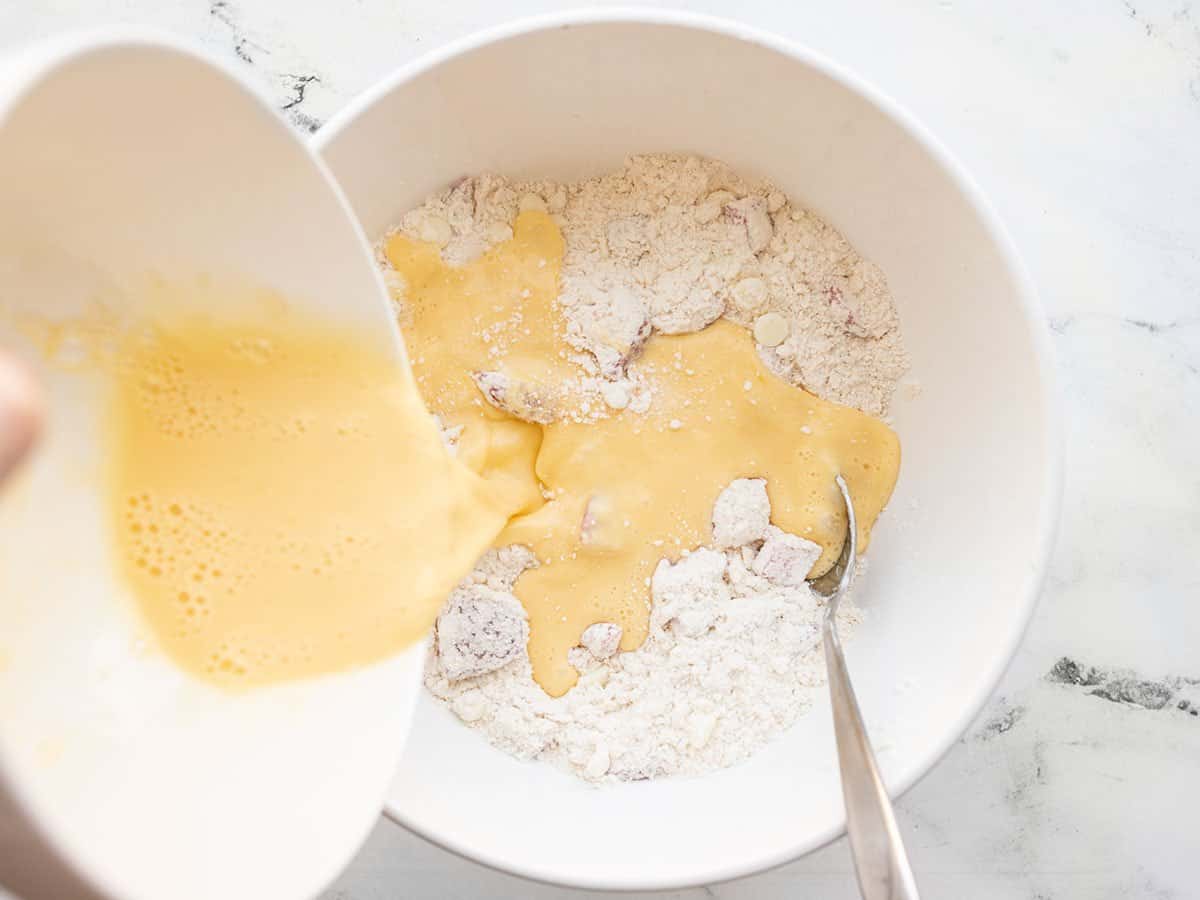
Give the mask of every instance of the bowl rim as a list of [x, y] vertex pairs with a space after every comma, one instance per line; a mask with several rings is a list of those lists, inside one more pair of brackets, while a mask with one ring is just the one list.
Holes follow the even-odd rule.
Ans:
[[[413, 79], [469, 52], [533, 33], [579, 26], [614, 24], [679, 27], [729, 37], [777, 53], [813, 69], [868, 101], [914, 140], [958, 188], [983, 227], [1017, 286], [1017, 305], [1029, 326], [1043, 417], [1043, 483], [1036, 524], [1035, 558], [1019, 597], [1020, 607], [1003, 654], [981, 682], [981, 690], [948, 724], [911, 770], [890, 781], [889, 790], [894, 800], [907, 792], [939, 763], [980, 713], [1009, 667], [1028, 630], [1041, 593], [1058, 530], [1063, 488], [1063, 447], [1061, 404], [1054, 368], [1051, 339], [1037, 291], [999, 214], [960, 162], [906, 107], [853, 71], [799, 42], [731, 19], [699, 13], [663, 9], [620, 7], [584, 8], [523, 17], [473, 32], [425, 53], [389, 73], [347, 103], [309, 138], [318, 155], [366, 110]], [[685, 879], [636, 872], [578, 877], [552, 864], [515, 862], [472, 847], [427, 825], [420, 816], [385, 803], [384, 815], [421, 838], [456, 855], [499, 871], [544, 883], [580, 889], [612, 891], [649, 891], [676, 890], [718, 883], [763, 872], [794, 861], [838, 839], [845, 831], [844, 816], [822, 833], [748, 856], [737, 864], [710, 864], [701, 860]]]

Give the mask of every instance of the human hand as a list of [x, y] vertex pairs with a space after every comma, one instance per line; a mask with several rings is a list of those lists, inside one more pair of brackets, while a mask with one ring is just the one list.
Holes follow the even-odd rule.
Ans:
[[0, 480], [4, 479], [27, 453], [39, 433], [42, 419], [42, 393], [26, 368], [10, 357], [0, 352]]

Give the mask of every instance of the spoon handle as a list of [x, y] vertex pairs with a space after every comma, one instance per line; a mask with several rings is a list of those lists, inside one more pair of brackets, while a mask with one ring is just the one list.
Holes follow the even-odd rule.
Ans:
[[890, 801], [869, 742], [832, 617], [827, 617], [824, 623], [823, 637], [847, 823], [847, 830], [855, 863], [861, 896], [866, 900], [919, 900], [919, 895]]

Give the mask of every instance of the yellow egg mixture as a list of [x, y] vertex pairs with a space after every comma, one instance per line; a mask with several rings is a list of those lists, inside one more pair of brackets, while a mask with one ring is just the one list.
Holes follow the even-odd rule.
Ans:
[[514, 512], [486, 482], [447, 455], [409, 374], [390, 355], [369, 352], [354, 336], [288, 315], [267, 315], [232, 328], [193, 317], [125, 336], [116, 351], [109, 484], [117, 563], [152, 631], [170, 657], [187, 671], [225, 686], [260, 684], [325, 673], [385, 658], [427, 633], [445, 596]]
[[[826, 570], [841, 551], [845, 517], [833, 477], [842, 472], [856, 500], [862, 548], [893, 487], [899, 467], [898, 438], [882, 422], [784, 383], [762, 366], [748, 331], [722, 320], [693, 335], [651, 338], [635, 365], [654, 393], [649, 412], [614, 411], [595, 422], [548, 416], [544, 425], [520, 420], [485, 401], [474, 378], [481, 371], [502, 372], [543, 404], [569, 404], [584, 372], [571, 356], [557, 299], [564, 244], [557, 225], [544, 212], [528, 211], [516, 218], [513, 237], [464, 267], [448, 266], [435, 246], [394, 235], [385, 244], [386, 257], [405, 282], [401, 320], [415, 380], [393, 360], [322, 324], [278, 317], [223, 327], [195, 317], [125, 337], [118, 349], [111, 440], [111, 504], [117, 561], [149, 625], [169, 655], [187, 671], [224, 686], [259, 684], [335, 671], [385, 658], [426, 633], [447, 594], [489, 545], [526, 544], [541, 562], [518, 579], [514, 590], [530, 616], [529, 650], [535, 680], [553, 697], [567, 693], [578, 677], [566, 656], [588, 626], [605, 621], [622, 626], [621, 649], [636, 650], [647, 634], [651, 574], [658, 561], [711, 542], [711, 513], [718, 493], [737, 477], [766, 478], [775, 524], [823, 547], [813, 575]], [[425, 404], [448, 426], [462, 426], [455, 460], [446, 453]]]
[[385, 244], [386, 258], [405, 280], [401, 323], [421, 393], [447, 426], [462, 426], [459, 458], [484, 477], [504, 485], [506, 500], [521, 511], [496, 540], [497, 547], [515, 543], [529, 545], [542, 564], [519, 577], [514, 590], [530, 617], [529, 651], [535, 680], [552, 696], [562, 696], [578, 678], [566, 655], [590, 624], [613, 621], [623, 627], [621, 650], [635, 650], [646, 638], [649, 616], [649, 578], [658, 561], [711, 542], [711, 513], [718, 493], [737, 477], [765, 477], [776, 526], [818, 543], [824, 551], [811, 574], [825, 572], [840, 553], [846, 525], [834, 477], [843, 473], [855, 500], [861, 549], [866, 549], [872, 525], [889, 498], [898, 473], [900, 453], [896, 435], [882, 422], [853, 409], [824, 401], [775, 377], [758, 359], [750, 333], [722, 320], [693, 335], [651, 337], [636, 365], [653, 387], [650, 412], [619, 411], [595, 423], [565, 418], [543, 425], [519, 421], [485, 402], [471, 375], [482, 370], [499, 371], [550, 396], [582, 374], [564, 341], [565, 323], [556, 302], [564, 239], [547, 214], [530, 210], [517, 216], [513, 237], [464, 267], [445, 265], [436, 246], [393, 234]]

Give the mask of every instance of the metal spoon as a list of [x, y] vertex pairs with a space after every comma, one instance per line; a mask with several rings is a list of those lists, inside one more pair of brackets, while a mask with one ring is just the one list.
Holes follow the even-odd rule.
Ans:
[[835, 624], [839, 603], [850, 587], [855, 569], [857, 532], [853, 503], [845, 480], [839, 475], [836, 480], [846, 507], [848, 532], [840, 557], [829, 572], [810, 583], [813, 589], [828, 598], [823, 623], [823, 638], [848, 832], [861, 895], [865, 900], [918, 900], [919, 895], [889, 797], [881, 778], [850, 679]]

